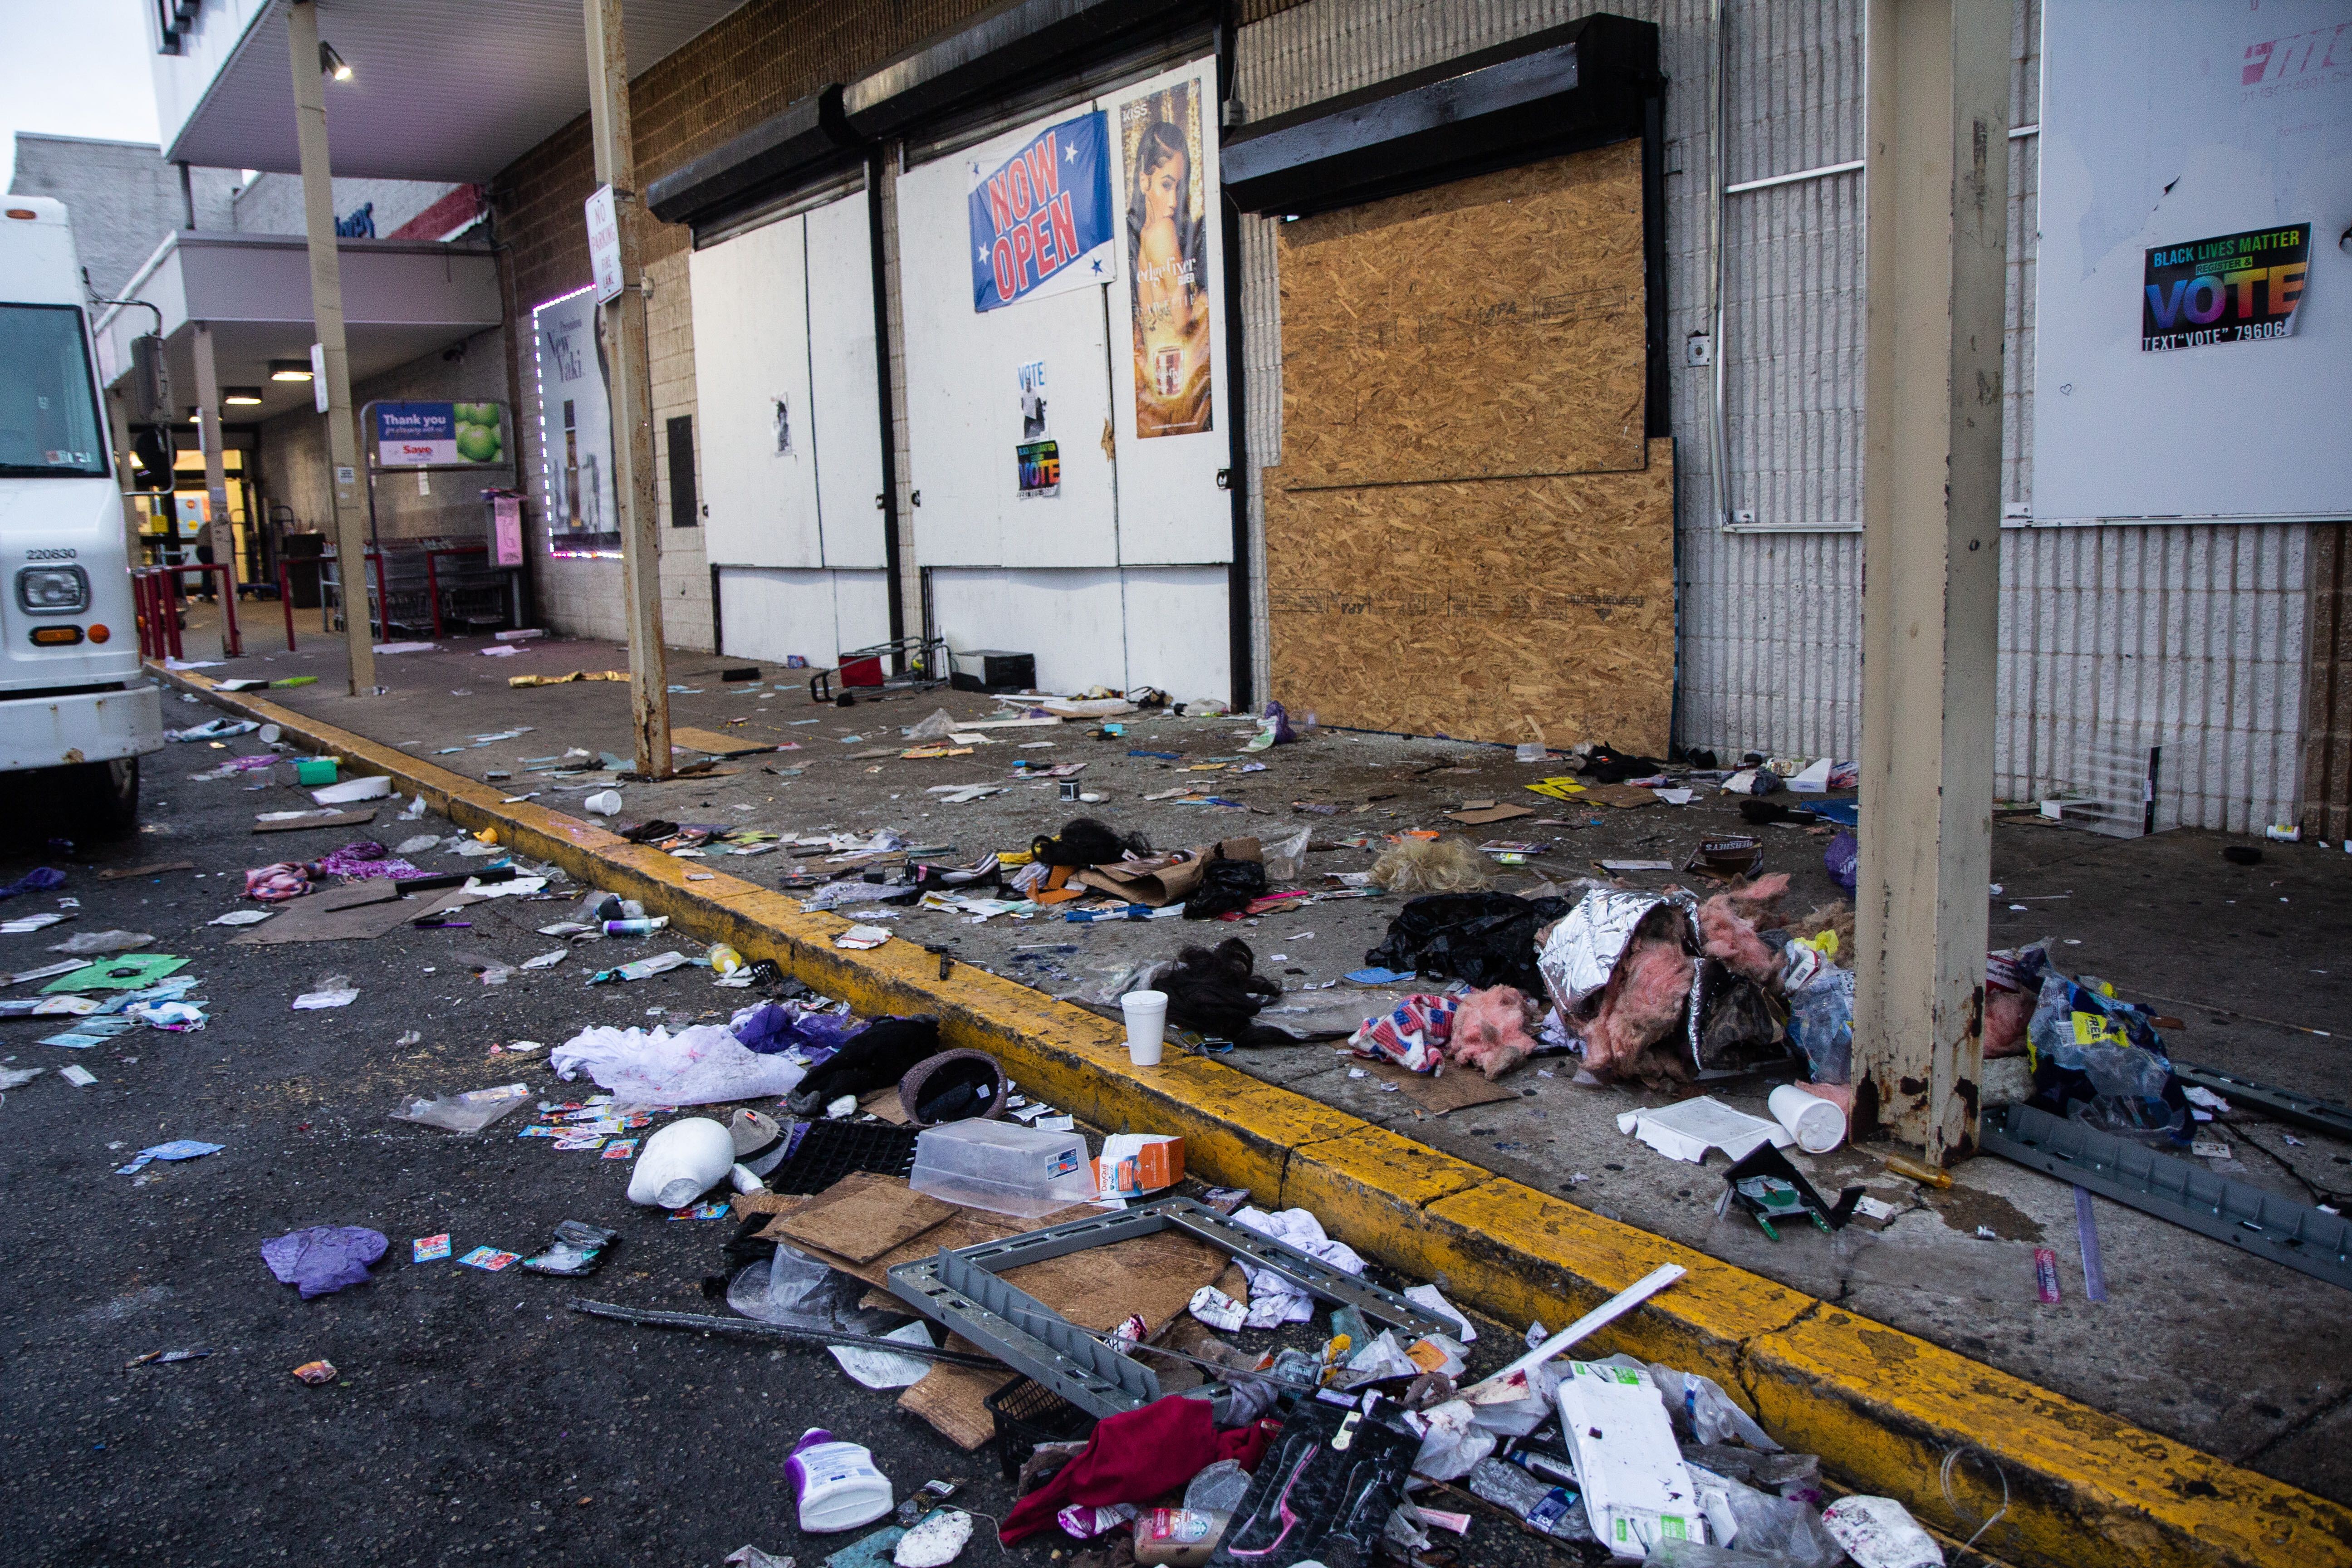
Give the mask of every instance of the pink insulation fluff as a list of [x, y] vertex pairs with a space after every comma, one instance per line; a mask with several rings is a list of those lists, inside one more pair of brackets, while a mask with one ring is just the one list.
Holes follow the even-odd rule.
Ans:
[[2038, 998], [2033, 995], [1999, 986], [1987, 987], [1982, 1026], [1982, 1055], [1988, 1059], [2026, 1055], [2026, 1031]]
[[[1616, 963], [1598, 1010], [1585, 1031], [1585, 1067], [1599, 1078], [1655, 1075], [1635, 1065], [1646, 1047], [1666, 1036], [1679, 1020], [1688, 1002], [1695, 973], [1694, 960], [1684, 952], [1678, 930], [1664, 934], [1637, 936]], [[1680, 1062], [1680, 1053], [1671, 1053], [1670, 1061]]]
[[1510, 986], [1497, 986], [1468, 994], [1462, 1001], [1454, 1019], [1453, 1032], [1444, 1052], [1450, 1061], [1478, 1069], [1491, 1081], [1516, 1068], [1538, 1048], [1531, 1031], [1540, 1020], [1540, 1012], [1526, 994]]
[[1739, 911], [1741, 904], [1752, 910], [1786, 892], [1789, 879], [1785, 873], [1774, 873], [1751, 884], [1710, 897], [1699, 908], [1699, 923], [1705, 952], [1744, 977], [1769, 986], [1778, 978], [1781, 966], [1780, 957], [1759, 938], [1750, 919]]

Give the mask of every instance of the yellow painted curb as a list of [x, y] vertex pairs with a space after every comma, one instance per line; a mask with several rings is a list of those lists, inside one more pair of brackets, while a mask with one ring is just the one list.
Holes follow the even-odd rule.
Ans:
[[[1187, 1139], [1188, 1168], [1203, 1180], [1249, 1188], [1263, 1203], [1307, 1207], [1359, 1251], [1508, 1321], [1563, 1324], [1666, 1260], [1684, 1264], [1690, 1275], [1591, 1342], [1593, 1353], [1624, 1351], [1713, 1376], [1793, 1447], [1818, 1453], [1843, 1481], [1900, 1500], [1931, 1527], [1964, 1539], [1977, 1527], [1945, 1503], [1937, 1476], [1945, 1453], [1966, 1443], [1998, 1457], [2011, 1489], [2011, 1510], [1978, 1544], [1992, 1557], [2050, 1568], [2155, 1568], [2181, 1563], [2352, 1568], [2352, 1511], [1796, 1290], [1543, 1194], [1209, 1058], [1182, 1058], [1149, 1069], [1130, 1065], [1117, 1025], [961, 963], [942, 980], [937, 955], [902, 939], [864, 952], [831, 945], [849, 920], [803, 910], [794, 900], [529, 803], [503, 804], [504, 792], [275, 704], [150, 664], [159, 678], [394, 781], [467, 828], [497, 827], [500, 843], [599, 888], [638, 900], [703, 941], [722, 941], [868, 1013], [934, 1013], [949, 1043], [992, 1051], [1027, 1089], [1103, 1129], [1179, 1132]], [[1994, 1506], [1973, 1486], [1966, 1499], [1982, 1516]]]

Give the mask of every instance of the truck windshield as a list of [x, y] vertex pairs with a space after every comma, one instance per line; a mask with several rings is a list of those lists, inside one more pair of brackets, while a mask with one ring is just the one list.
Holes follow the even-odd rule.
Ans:
[[110, 472], [107, 442], [96, 405], [80, 310], [73, 306], [0, 303], [0, 478], [106, 476]]

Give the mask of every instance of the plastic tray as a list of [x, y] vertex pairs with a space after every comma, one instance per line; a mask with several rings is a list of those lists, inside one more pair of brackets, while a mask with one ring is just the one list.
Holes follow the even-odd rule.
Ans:
[[1081, 1441], [1091, 1435], [1097, 1418], [1027, 1376], [1018, 1376], [983, 1399], [994, 1421], [994, 1438], [1003, 1479], [1011, 1484], [1039, 1443]]
[[867, 1172], [890, 1176], [907, 1176], [913, 1164], [919, 1129], [886, 1124], [824, 1121], [806, 1124], [789, 1156], [765, 1179], [772, 1192], [809, 1196], [826, 1191], [844, 1176], [854, 1172]]

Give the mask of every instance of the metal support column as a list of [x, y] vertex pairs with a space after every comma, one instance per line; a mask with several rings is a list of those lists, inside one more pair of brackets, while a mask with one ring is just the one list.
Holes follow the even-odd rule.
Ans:
[[[344, 615], [350, 690], [354, 695], [377, 692], [373, 648], [364, 592], [365, 531], [349, 373], [317, 15], [314, 0], [294, 0], [289, 14], [288, 33], [297, 118], [314, 319], [327, 385], [326, 418], [338, 562], [346, 588]], [[356, 580], [361, 585], [359, 614], [352, 614], [348, 588]]]
[[[198, 398], [198, 427], [205, 458], [206, 516], [205, 535], [215, 563], [230, 567], [226, 592], [234, 598], [236, 580], [235, 531], [229, 518], [222, 436], [219, 416], [221, 395], [212, 331], [208, 321], [194, 323], [193, 344]], [[226, 653], [226, 637], [225, 619], [223, 636]]]
[[2011, 10], [2006, 0], [1869, 0], [1866, 37], [1866, 277], [1864, 653], [1855, 1049], [1858, 1113], [1945, 1164], [1973, 1152], [1978, 1141], [1994, 730]]
[[600, 184], [612, 187], [617, 216], [622, 291], [602, 306], [606, 341], [612, 349], [611, 413], [616, 498], [621, 515], [635, 771], [648, 778], [668, 778], [672, 769], [659, 576], [660, 531], [656, 498], [646, 313], [639, 254], [639, 229], [646, 218], [635, 184], [622, 0], [583, 0], [595, 174]]

